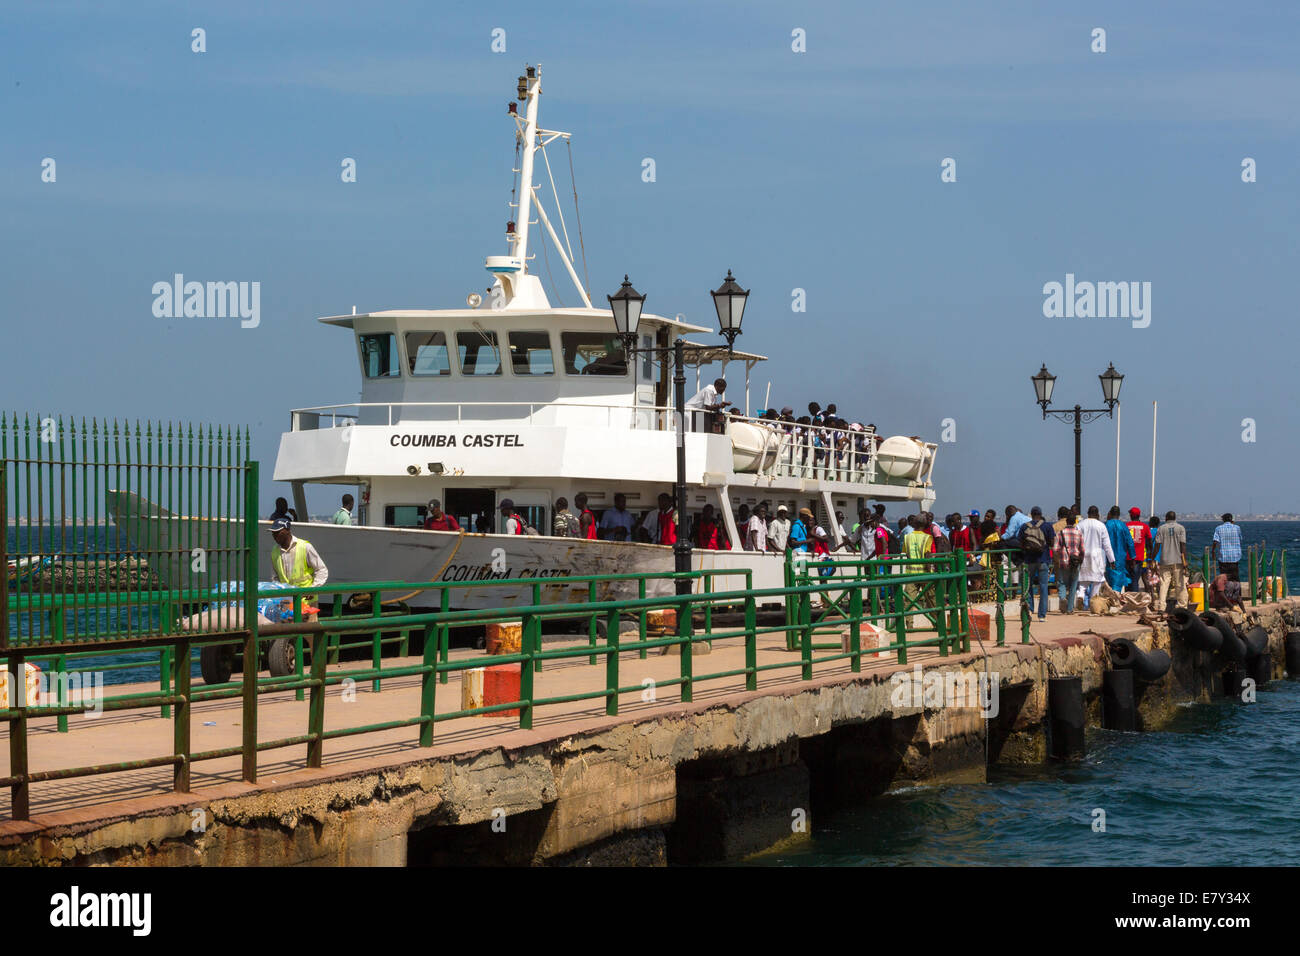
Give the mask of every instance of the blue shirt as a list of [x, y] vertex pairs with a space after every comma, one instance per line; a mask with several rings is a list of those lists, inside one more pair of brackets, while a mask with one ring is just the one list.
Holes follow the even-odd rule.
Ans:
[[1127, 525], [1121, 518], [1115, 518], [1105, 521], [1116, 563], [1122, 566], [1126, 561], [1135, 559], [1136, 549]]
[[1212, 540], [1218, 544], [1218, 561], [1226, 563], [1235, 563], [1240, 561], [1242, 555], [1241, 544], [1241, 532], [1239, 526], [1230, 522], [1226, 522], [1216, 527]]
[[801, 519], [793, 521], [789, 535], [788, 542], [791, 549], [797, 551], [808, 551], [808, 532]]
[[1002, 535], [1002, 540], [1017, 540], [1020, 529], [1029, 522], [1029, 518], [1024, 512], [1018, 511], [1008, 520], [1006, 531]]

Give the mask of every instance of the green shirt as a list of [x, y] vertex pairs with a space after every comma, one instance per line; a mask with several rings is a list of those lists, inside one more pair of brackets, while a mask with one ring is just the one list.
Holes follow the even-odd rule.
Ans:
[[352, 525], [351, 513], [347, 509], [341, 508], [335, 514], [332, 519], [332, 523], [340, 525]]

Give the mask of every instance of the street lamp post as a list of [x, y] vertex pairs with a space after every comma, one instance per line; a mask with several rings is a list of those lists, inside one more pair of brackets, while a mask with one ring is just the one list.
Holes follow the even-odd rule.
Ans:
[[[616, 331], [622, 340], [626, 357], [643, 353], [654, 353], [666, 361], [670, 353], [674, 369], [674, 408], [676, 428], [676, 476], [675, 497], [677, 512], [677, 530], [673, 551], [677, 594], [687, 594], [691, 591], [690, 582], [685, 576], [691, 569], [691, 548], [686, 521], [685, 405], [684, 339], [680, 335], [675, 338], [671, 349], [655, 346], [644, 348], [637, 346], [638, 328], [646, 296], [635, 291], [626, 274], [622, 286], [614, 295], [608, 296]], [[737, 285], [729, 269], [726, 279], [712, 294], [719, 319], [719, 333], [726, 338], [729, 353], [740, 331], [748, 291]]]
[[1070, 410], [1049, 409], [1056, 380], [1043, 363], [1039, 373], [1030, 377], [1035, 389], [1036, 401], [1041, 407], [1044, 421], [1050, 415], [1064, 422], [1074, 422], [1075, 478], [1075, 510], [1082, 514], [1081, 497], [1081, 446], [1082, 424], [1099, 419], [1103, 416], [1112, 417], [1115, 406], [1119, 404], [1119, 394], [1124, 376], [1116, 371], [1111, 362], [1107, 370], [1099, 376], [1103, 392], [1103, 397], [1107, 407], [1103, 409], [1085, 409], [1077, 404]]

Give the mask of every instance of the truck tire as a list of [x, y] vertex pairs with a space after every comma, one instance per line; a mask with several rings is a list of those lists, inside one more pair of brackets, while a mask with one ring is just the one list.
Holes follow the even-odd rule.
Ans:
[[296, 661], [294, 641], [288, 638], [278, 638], [271, 642], [267, 650], [268, 669], [272, 677], [286, 676], [294, 673]]
[[222, 684], [229, 681], [234, 669], [235, 656], [234, 649], [231, 645], [208, 645], [201, 648], [200, 657], [200, 669], [203, 682], [208, 685]]

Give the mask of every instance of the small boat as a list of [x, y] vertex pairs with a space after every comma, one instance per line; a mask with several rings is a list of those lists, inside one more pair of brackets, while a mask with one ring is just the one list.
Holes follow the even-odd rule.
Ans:
[[48, 556], [32, 556], [7, 561], [7, 573], [8, 585], [11, 590], [18, 590], [24, 584], [30, 581], [41, 571], [54, 565], [53, 558]]

